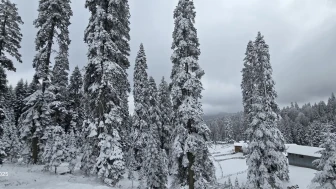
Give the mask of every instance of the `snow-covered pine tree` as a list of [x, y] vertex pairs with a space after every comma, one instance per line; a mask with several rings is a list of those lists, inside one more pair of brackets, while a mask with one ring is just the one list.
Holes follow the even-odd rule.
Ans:
[[125, 138], [124, 131], [128, 125], [128, 113], [127, 94], [129, 90], [126, 69], [130, 66], [126, 56], [129, 50], [128, 41], [129, 12], [128, 1], [113, 1], [105, 0], [97, 1], [87, 0], [85, 6], [91, 13], [89, 23], [85, 31], [84, 40], [89, 45], [88, 56], [88, 64], [86, 68], [84, 79], [84, 90], [87, 95], [90, 112], [86, 121], [88, 125], [97, 129], [97, 138], [93, 145], [98, 144], [98, 154], [92, 154], [93, 157], [97, 156], [95, 167], [99, 177], [107, 184], [112, 186], [118, 183], [122, 178], [125, 171], [125, 161], [123, 151], [123, 146], [121, 143]]
[[248, 136], [250, 142], [249, 146], [247, 159], [248, 171], [248, 184], [250, 188], [275, 188], [279, 189], [282, 188], [282, 180], [289, 180], [288, 173], [288, 166], [285, 155], [283, 153], [285, 149], [284, 139], [276, 124], [278, 117], [278, 108], [275, 102], [277, 95], [274, 89], [274, 82], [272, 78], [272, 69], [270, 63], [270, 57], [268, 47], [259, 31], [257, 37], [254, 43], [255, 57], [253, 68], [254, 66], [253, 83], [255, 89], [252, 93], [252, 110], [250, 113], [251, 121], [249, 124]]
[[15, 124], [18, 128], [18, 121], [20, 117], [23, 112], [23, 110], [25, 106], [24, 100], [27, 96], [27, 90], [24, 83], [23, 79], [20, 79], [15, 88], [15, 99], [14, 106], [15, 120]]
[[242, 80], [241, 84], [243, 100], [244, 114], [244, 123], [247, 127], [253, 118], [249, 117], [251, 116], [252, 106], [252, 93], [254, 89], [253, 79], [254, 75], [254, 67], [255, 55], [254, 46], [252, 41], [249, 41], [246, 49], [244, 61], [244, 67], [242, 70]]
[[294, 124], [286, 114], [281, 120], [280, 118], [278, 125], [281, 132], [283, 133], [286, 143], [290, 143], [289, 144], [293, 143], [292, 127], [290, 127]]
[[238, 178], [236, 176], [234, 187], [234, 189], [240, 189], [240, 184], [239, 186]]
[[67, 151], [65, 142], [64, 138], [65, 134], [63, 128], [59, 126], [54, 126], [52, 130], [52, 141], [53, 141], [50, 154], [51, 154], [51, 158], [49, 164], [50, 168], [54, 167], [55, 173], [56, 175], [57, 171], [57, 168], [62, 162], [65, 159]]
[[[39, 0], [38, 17], [34, 22], [35, 27], [38, 29], [37, 36], [35, 40], [37, 53], [33, 62], [33, 67], [35, 68], [36, 72], [34, 76], [34, 82], [38, 83], [38, 90], [29, 96], [26, 103], [27, 108], [21, 117], [21, 124], [25, 126], [21, 128], [22, 137], [25, 142], [28, 153], [32, 153], [33, 163], [37, 163], [45, 142], [40, 140], [43, 135], [45, 128], [50, 126], [51, 121], [50, 110], [50, 103], [54, 101], [55, 97], [52, 86], [49, 90], [51, 79], [51, 73], [49, 69], [51, 62], [50, 58], [53, 50], [53, 41], [56, 40], [60, 49], [56, 57], [64, 57], [64, 49], [69, 45], [70, 41], [68, 37], [68, 27], [70, 24], [70, 18], [72, 15], [70, 4], [70, 0]], [[33, 152], [29, 152], [31, 148]]]
[[160, 121], [160, 113], [158, 105], [157, 87], [154, 79], [151, 76], [149, 79], [149, 87], [148, 91], [149, 99], [149, 117], [148, 121], [149, 125], [148, 135], [143, 156], [144, 160], [141, 173], [145, 175], [146, 181], [146, 187], [156, 189], [167, 189], [167, 181], [168, 171], [167, 158], [165, 150], [160, 147], [162, 146], [160, 137], [162, 130], [162, 125]]
[[229, 189], [233, 189], [233, 185], [230, 177], [228, 177], [228, 180], [227, 187], [225, 188]]
[[0, 5], [0, 65], [9, 70], [16, 71], [15, 67], [12, 60], [6, 57], [5, 52], [11, 56], [21, 63], [22, 62], [21, 58], [21, 54], [19, 53], [19, 49], [21, 48], [20, 44], [22, 39], [22, 34], [20, 29], [20, 25], [24, 23], [18, 13], [18, 9], [15, 4], [8, 0], [1, 0]]
[[171, 75], [172, 82], [170, 87], [171, 91], [173, 108], [174, 114], [172, 119], [175, 129], [173, 134], [174, 140], [172, 146], [171, 158], [173, 159], [172, 169], [173, 177], [172, 188], [188, 187], [190, 189], [202, 189], [207, 187], [207, 185], [215, 181], [214, 166], [209, 157], [210, 153], [207, 147], [207, 143], [210, 139], [210, 131], [203, 119], [203, 113], [200, 101], [202, 88], [201, 78], [204, 74], [198, 63], [198, 58], [200, 54], [199, 44], [197, 36], [197, 31], [194, 25], [196, 12], [195, 11], [194, 2], [190, 0], [179, 0], [174, 12], [175, 28], [174, 26], [172, 48], [174, 52], [171, 57], [173, 65]]
[[47, 127], [44, 132], [44, 134], [42, 138], [40, 139], [45, 140], [46, 140], [46, 142], [42, 156], [42, 161], [44, 164], [43, 172], [44, 171], [49, 171], [51, 168], [50, 164], [51, 160], [53, 154], [52, 153], [54, 140], [53, 139], [53, 131], [54, 127]]
[[165, 80], [163, 76], [160, 85], [159, 83], [158, 96], [158, 104], [160, 112], [160, 121], [162, 125], [162, 129], [160, 139], [161, 137], [161, 149], [164, 149], [168, 155], [170, 153], [171, 141], [171, 134], [173, 130], [173, 127], [171, 122], [172, 114], [172, 105], [169, 88], [168, 84]]
[[6, 128], [7, 118], [7, 114], [5, 106], [5, 95], [7, 92], [7, 76], [5, 72], [5, 70], [0, 64], [0, 140], [0, 158], [2, 158], [2, 156], [6, 156], [7, 154], [5, 153], [6, 147], [5, 140], [3, 139], [4, 137], [4, 133]]
[[77, 144], [77, 140], [74, 132], [73, 129], [71, 129], [69, 135], [69, 143], [67, 147], [67, 151], [69, 166], [70, 173], [73, 173], [76, 165], [77, 163], [77, 151], [78, 147]]
[[34, 92], [38, 90], [38, 84], [39, 86], [38, 81], [38, 80], [33, 77], [32, 81], [30, 82], [27, 88], [27, 97], [34, 93]]
[[3, 107], [4, 103], [4, 99], [8, 89], [7, 84], [8, 80], [7, 82], [7, 75], [4, 68], [2, 68], [4, 67], [0, 65], [0, 103], [3, 103], [1, 104]]
[[327, 106], [328, 112], [328, 121], [331, 122], [335, 122], [336, 120], [335, 121], [336, 115], [336, 99], [334, 93], [332, 93], [330, 99], [329, 97]]
[[[97, 172], [94, 169], [94, 165], [96, 164], [96, 160], [98, 156], [99, 151], [98, 153], [97, 133], [97, 126], [93, 123], [89, 121], [88, 117], [88, 113], [87, 113], [85, 118], [87, 118], [83, 121], [83, 125], [81, 135], [82, 146], [81, 150], [82, 154], [81, 163], [80, 169], [87, 175], [93, 175]], [[86, 105], [85, 108], [86, 111], [89, 111], [88, 105]], [[85, 104], [87, 101], [87, 97], [85, 97]]]
[[135, 108], [134, 109], [132, 124], [133, 130], [133, 137], [132, 142], [133, 140], [134, 156], [139, 168], [142, 166], [143, 159], [142, 157], [144, 154], [143, 150], [141, 150], [145, 148], [145, 143], [148, 134], [149, 124], [149, 114], [148, 110], [150, 106], [149, 103], [149, 87], [147, 71], [147, 67], [146, 56], [143, 44], [140, 44], [140, 48], [137, 55], [135, 62], [134, 73], [134, 78], [133, 76], [134, 83], [133, 90], [134, 104]]
[[5, 152], [7, 156], [7, 158], [11, 161], [16, 160], [18, 157], [19, 152], [20, 148], [20, 144], [18, 136], [18, 131], [16, 126], [15, 125], [15, 118], [13, 104], [15, 100], [15, 97], [14, 92], [12, 86], [6, 86], [7, 88], [5, 91], [4, 97], [3, 95], [2, 98], [1, 102], [3, 111], [4, 109], [5, 118], [1, 124], [3, 128], [3, 133], [2, 137], [0, 137], [5, 148]]
[[322, 123], [320, 121], [316, 120], [310, 124], [308, 128], [309, 130], [309, 142], [310, 146], [312, 146], [317, 147], [321, 145], [322, 139]]
[[108, 2], [108, 13], [114, 18], [108, 21], [112, 24], [110, 24], [107, 29], [111, 35], [111, 39], [116, 46], [118, 50], [114, 53], [113, 58], [116, 64], [118, 64], [124, 73], [116, 77], [115, 88], [118, 92], [118, 95], [120, 99], [121, 115], [122, 120], [120, 125], [118, 128], [121, 139], [120, 141], [123, 147], [123, 150], [126, 152], [130, 145], [127, 143], [131, 140], [127, 138], [131, 135], [127, 133], [129, 125], [129, 113], [128, 98], [130, 91], [130, 84], [128, 80], [128, 76], [126, 70], [129, 68], [130, 64], [128, 57], [130, 54], [130, 43], [129, 45], [130, 37], [130, 10], [128, 0], [121, 0], [123, 1], [115, 0], [110, 0], [106, 1], [104, 0], [103, 4]]
[[[67, 88], [68, 84], [68, 75], [69, 67], [68, 54], [68, 50], [70, 43], [68, 28], [66, 27], [61, 33], [63, 40], [59, 47], [59, 51], [55, 59], [55, 64], [52, 71], [51, 83], [50, 90], [55, 94], [55, 99], [50, 105], [52, 112], [51, 116], [53, 120], [53, 124], [61, 126], [65, 130], [66, 134], [69, 130], [70, 122], [67, 102], [68, 92]], [[69, 19], [72, 14], [70, 6], [65, 8], [68, 13], [69, 11]], [[70, 20], [66, 19], [67, 22], [66, 25], [70, 25]]]
[[311, 189], [331, 189], [336, 188], [336, 135], [335, 133], [331, 133], [331, 125], [327, 126], [327, 131], [323, 133], [323, 140], [321, 145], [319, 147], [324, 148], [317, 153], [321, 153], [321, 158], [316, 160], [312, 163], [317, 166], [318, 171], [315, 175], [312, 181], [313, 185], [312, 185]]
[[[71, 118], [70, 125], [70, 126], [74, 131], [76, 136], [79, 136], [82, 131], [82, 127], [84, 115], [83, 93], [82, 88], [83, 84], [83, 80], [82, 75], [78, 67], [79, 66], [76, 66], [71, 76], [70, 77], [70, 82], [68, 88], [68, 98], [69, 114]], [[79, 146], [81, 143], [80, 141]]]

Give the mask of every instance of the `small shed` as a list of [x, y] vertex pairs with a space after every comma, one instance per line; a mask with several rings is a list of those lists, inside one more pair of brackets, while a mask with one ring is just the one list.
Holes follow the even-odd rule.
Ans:
[[248, 144], [243, 141], [239, 141], [241, 142], [235, 142], [234, 145], [234, 149], [235, 153], [242, 152], [243, 152], [243, 147], [246, 147], [247, 145]]
[[316, 167], [311, 163], [315, 160], [320, 158], [321, 156], [321, 154], [316, 153], [324, 148], [312, 147], [293, 144], [286, 144], [287, 152], [287, 156], [289, 164], [291, 165], [308, 168], [316, 169]]

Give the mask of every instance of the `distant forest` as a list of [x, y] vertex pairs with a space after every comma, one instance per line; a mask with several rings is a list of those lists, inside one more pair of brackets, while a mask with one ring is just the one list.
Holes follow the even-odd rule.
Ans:
[[[283, 134], [286, 141], [286, 143], [294, 143], [300, 145], [304, 145], [317, 147], [321, 144], [322, 138], [322, 132], [330, 125], [332, 129], [332, 132], [336, 132], [336, 101], [334, 93], [332, 93], [327, 102], [321, 101], [312, 105], [311, 103], [305, 104], [301, 107], [295, 102], [290, 105], [279, 110], [280, 116], [277, 126]], [[228, 141], [233, 140], [235, 141], [246, 140], [245, 132], [248, 126], [244, 124], [244, 116], [243, 112], [238, 112], [236, 113], [225, 113], [214, 116], [204, 116], [207, 124], [212, 132], [211, 137], [212, 141]]]

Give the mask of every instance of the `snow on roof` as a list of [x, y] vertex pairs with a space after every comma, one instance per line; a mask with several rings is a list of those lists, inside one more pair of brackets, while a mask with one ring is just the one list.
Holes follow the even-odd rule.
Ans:
[[304, 146], [293, 144], [286, 144], [287, 152], [288, 153], [294, 154], [307, 156], [314, 157], [321, 157], [321, 154], [315, 153], [317, 152], [323, 149], [323, 148], [314, 147], [308, 146]]
[[240, 142], [236, 142], [235, 141], [234, 146], [242, 146], [240, 147], [244, 146], [248, 146], [246, 145], [248, 144], [243, 141], [238, 141]]

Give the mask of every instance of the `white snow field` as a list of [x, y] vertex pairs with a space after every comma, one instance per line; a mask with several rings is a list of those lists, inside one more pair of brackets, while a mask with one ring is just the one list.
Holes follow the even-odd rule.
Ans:
[[[213, 145], [210, 149], [210, 151], [214, 160], [216, 168], [216, 174], [218, 183], [223, 183], [228, 180], [229, 176], [233, 184], [237, 177], [240, 184], [247, 181], [247, 169], [246, 160], [242, 153], [238, 153], [234, 154], [234, 150], [233, 145], [224, 144], [222, 145]], [[299, 167], [290, 165], [289, 168], [290, 174], [289, 172], [290, 179], [289, 183], [284, 183], [285, 187], [294, 185], [298, 185], [300, 189], [305, 189], [309, 186], [310, 182], [313, 178], [316, 171], [312, 169]], [[243, 157], [245, 159], [239, 159]]]
[[[3, 189], [114, 189], [119, 188], [124, 189], [128, 189], [132, 188], [132, 181], [125, 179], [120, 182], [119, 185], [114, 188], [109, 187], [105, 185], [96, 178], [83, 176], [78, 169], [73, 175], [69, 174], [60, 175], [60, 173], [68, 171], [66, 163], [63, 163], [58, 169], [58, 174], [51, 172], [41, 172], [43, 166], [33, 166], [6, 164], [0, 167], [0, 172], [8, 172], [8, 176], [4, 176], [0, 177], [0, 188]], [[235, 179], [238, 178], [239, 183], [246, 182], [246, 169], [247, 171], [246, 160], [242, 153], [233, 154], [233, 145], [222, 144], [220, 145], [213, 145], [210, 149], [216, 170], [216, 176], [219, 183], [224, 183], [229, 177], [234, 184]], [[290, 166], [290, 182], [283, 184], [286, 186], [299, 185], [300, 189], [304, 189], [308, 187], [316, 171], [311, 169], [303, 168], [294, 166]], [[137, 188], [138, 182], [134, 180], [133, 188]]]

